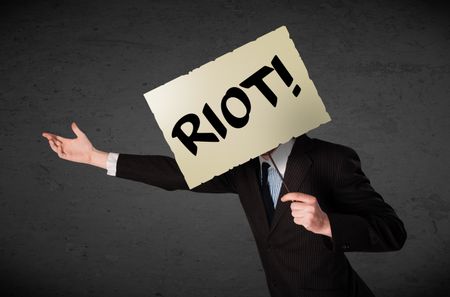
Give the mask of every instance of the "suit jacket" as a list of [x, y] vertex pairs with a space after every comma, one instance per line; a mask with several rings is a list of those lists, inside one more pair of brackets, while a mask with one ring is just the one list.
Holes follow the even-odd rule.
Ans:
[[[394, 211], [372, 187], [369, 180], [362, 171], [357, 153], [351, 148], [317, 139], [312, 139], [304, 134], [296, 139], [287, 163], [284, 178], [290, 191], [307, 193], [316, 197], [321, 208], [329, 217], [332, 233], [332, 238], [310, 232], [293, 222], [289, 204], [278, 201], [271, 224], [268, 223], [261, 194], [259, 182], [260, 171], [258, 158], [252, 159], [192, 189], [197, 192], [228, 193], [237, 193], [253, 233], [265, 273], [270, 294], [274, 297], [365, 296], [374, 296], [349, 263], [343, 252], [360, 251], [376, 252], [397, 250], [402, 247], [406, 239], [406, 233], [403, 224]], [[168, 190], [189, 189], [175, 159], [163, 156], [120, 154], [117, 163], [116, 176], [149, 184]], [[282, 187], [280, 197], [287, 191]]]

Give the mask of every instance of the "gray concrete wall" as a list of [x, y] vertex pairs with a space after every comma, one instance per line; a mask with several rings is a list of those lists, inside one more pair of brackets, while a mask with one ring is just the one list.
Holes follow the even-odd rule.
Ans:
[[286, 25], [333, 120], [309, 134], [314, 137], [351, 146], [359, 153], [365, 171], [373, 185], [396, 210], [405, 223], [410, 237], [401, 252], [348, 254], [353, 266], [378, 296], [443, 296], [450, 290], [449, 191], [449, 142], [450, 36], [448, 10], [438, 2], [406, 1], [292, 1], [11, 1], [0, 5], [0, 125], [0, 266], [2, 295], [23, 296], [269, 296], [254, 242], [243, 211], [236, 196], [167, 192], [147, 185], [108, 176], [103, 170], [61, 160], [51, 151], [41, 133], [47, 131], [74, 138], [69, 124], [75, 120], [98, 149], [126, 153], [171, 155], [170, 151], [142, 94], [282, 25]]

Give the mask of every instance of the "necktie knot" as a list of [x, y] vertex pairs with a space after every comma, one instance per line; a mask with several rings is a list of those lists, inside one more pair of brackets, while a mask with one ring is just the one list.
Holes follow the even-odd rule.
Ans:
[[270, 164], [266, 162], [263, 162], [262, 165], [262, 184], [264, 185], [268, 183], [268, 171], [270, 167]]

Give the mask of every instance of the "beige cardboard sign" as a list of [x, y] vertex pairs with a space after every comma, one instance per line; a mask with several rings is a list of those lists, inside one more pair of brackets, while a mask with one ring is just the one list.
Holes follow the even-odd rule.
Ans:
[[311, 130], [331, 120], [293, 42], [289, 37], [288, 29], [283, 26], [212, 61], [145, 94], [145, 98], [172, 151], [189, 187], [192, 188], [285, 142]]

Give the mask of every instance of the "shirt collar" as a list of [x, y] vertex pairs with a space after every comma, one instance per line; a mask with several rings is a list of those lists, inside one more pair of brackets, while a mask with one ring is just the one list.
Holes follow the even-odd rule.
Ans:
[[[295, 142], [295, 138], [292, 138], [287, 142], [279, 145], [271, 154], [271, 156], [280, 172], [283, 177], [285, 172], [288, 158], [292, 150], [293, 146]], [[273, 165], [270, 159], [266, 160], [263, 157], [259, 156], [260, 168], [262, 168], [262, 163], [265, 162], [269, 163], [272, 167]]]

